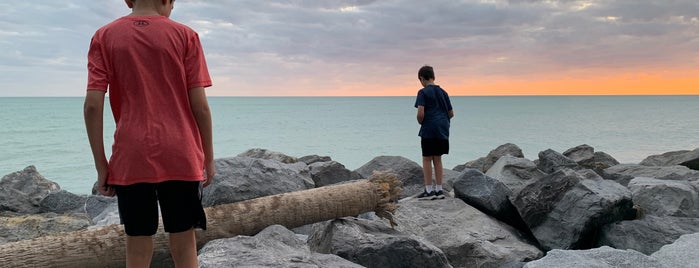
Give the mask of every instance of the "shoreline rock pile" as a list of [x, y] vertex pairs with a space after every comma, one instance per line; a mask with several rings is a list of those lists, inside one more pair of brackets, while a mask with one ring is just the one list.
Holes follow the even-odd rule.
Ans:
[[[444, 171], [444, 187], [451, 198], [423, 202], [412, 197], [422, 191], [422, 170], [419, 164], [401, 156], [379, 156], [354, 171], [326, 156], [311, 155], [298, 158], [262, 149], [251, 149], [237, 156], [216, 160], [217, 174], [212, 185], [204, 189], [203, 205], [211, 206], [368, 178], [374, 171], [389, 170], [397, 174], [403, 183], [404, 195], [394, 216], [398, 224], [394, 229], [371, 213], [308, 225], [290, 230], [280, 225], [273, 225], [254, 236], [239, 236], [211, 241], [199, 250], [200, 267], [234, 267], [248, 265], [261, 267], [429, 267], [699, 267], [699, 262], [694, 261], [699, 251], [699, 150], [670, 152], [648, 157], [638, 164], [621, 164], [611, 156], [588, 145], [581, 145], [560, 153], [549, 149], [539, 153], [536, 160], [527, 159], [517, 145], [508, 142], [491, 151], [488, 155]], [[60, 189], [59, 185], [41, 176], [33, 165], [7, 175], [0, 180], [0, 246], [16, 241], [120, 223], [115, 198], [92, 195], [77, 195]], [[154, 267], [172, 267], [171, 260], [154, 261]]]

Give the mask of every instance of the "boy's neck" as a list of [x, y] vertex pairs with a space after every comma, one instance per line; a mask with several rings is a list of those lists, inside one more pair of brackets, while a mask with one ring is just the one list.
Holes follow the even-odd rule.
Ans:
[[137, 1], [133, 2], [133, 6], [132, 11], [130, 15], [135, 16], [166, 16], [162, 12], [163, 7], [154, 1]]

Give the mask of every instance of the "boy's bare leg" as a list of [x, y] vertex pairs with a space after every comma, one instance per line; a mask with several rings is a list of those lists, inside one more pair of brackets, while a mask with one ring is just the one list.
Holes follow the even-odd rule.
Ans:
[[433, 157], [434, 169], [435, 175], [436, 185], [442, 185], [443, 175], [443, 167], [442, 160], [441, 156], [435, 156]]
[[197, 253], [196, 242], [196, 238], [194, 229], [190, 229], [190, 230], [182, 232], [169, 234], [169, 240], [170, 252], [173, 258], [176, 268], [194, 268], [198, 267]]
[[433, 157], [431, 156], [424, 156], [422, 157], [423, 167], [423, 172], [424, 184], [425, 186], [432, 185], [432, 161]]
[[126, 268], [133, 268], [150, 267], [152, 257], [153, 253], [153, 241], [152, 236], [127, 236], [126, 241], [126, 251], [127, 255], [126, 262]]

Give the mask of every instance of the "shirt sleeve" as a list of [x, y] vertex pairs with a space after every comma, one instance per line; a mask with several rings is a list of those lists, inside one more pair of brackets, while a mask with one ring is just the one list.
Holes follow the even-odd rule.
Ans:
[[93, 89], [105, 91], [106, 93], [109, 82], [106, 65], [105, 64], [105, 59], [103, 58], [101, 45], [97, 37], [93, 35], [90, 45], [88, 53], [88, 72], [87, 89], [89, 90]]
[[188, 43], [187, 52], [185, 59], [185, 64], [187, 80], [187, 88], [190, 89], [196, 87], [210, 87], [212, 83], [208, 70], [204, 54], [198, 34], [194, 33], [189, 39]]
[[448, 94], [445, 90], [444, 92], [446, 99], [447, 111], [449, 111], [453, 110], [452, 104], [451, 104], [449, 95]]
[[416, 101], [414, 107], [417, 108], [419, 106], [424, 106], [425, 104], [424, 94], [423, 90], [419, 90], [417, 96]]

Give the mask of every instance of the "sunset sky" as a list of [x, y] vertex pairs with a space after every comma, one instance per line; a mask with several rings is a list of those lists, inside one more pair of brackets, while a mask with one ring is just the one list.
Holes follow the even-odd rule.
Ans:
[[[417, 77], [418, 68], [426, 63], [435, 67], [437, 82], [454, 95], [550, 95], [699, 94], [699, 2], [695, 0], [629, 0], [625, 1], [525, 0], [297, 0], [275, 1], [245, 0], [177, 0], [171, 18], [188, 25], [200, 34], [214, 84], [207, 93], [214, 96], [413, 96], [420, 87]], [[86, 82], [86, 55], [91, 36], [99, 27], [130, 12], [122, 0], [2, 1], [0, 7], [0, 96], [83, 96]]]

